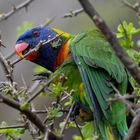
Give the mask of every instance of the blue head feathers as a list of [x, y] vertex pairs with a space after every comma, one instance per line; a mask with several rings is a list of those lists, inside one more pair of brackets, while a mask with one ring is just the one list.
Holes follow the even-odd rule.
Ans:
[[[35, 28], [28, 30], [25, 32], [17, 39], [16, 44], [16, 51], [19, 55], [20, 52], [23, 56], [26, 49], [28, 51], [36, 46], [40, 41], [41, 40], [46, 40], [46, 42], [49, 38], [53, 38], [58, 34], [55, 31], [50, 28], [46, 27], [44, 28], [39, 27]], [[52, 71], [54, 70], [54, 66], [55, 60], [60, 49], [63, 43], [61, 38], [60, 36], [59, 40], [55, 40], [58, 42], [58, 41], [60, 42], [56, 44], [58, 44], [57, 47], [52, 47], [52, 44], [50, 43], [45, 45], [40, 48], [38, 53], [37, 55], [33, 55], [31, 61], [40, 65]], [[25, 44], [25, 43], [29, 45], [22, 45], [20, 44]]]

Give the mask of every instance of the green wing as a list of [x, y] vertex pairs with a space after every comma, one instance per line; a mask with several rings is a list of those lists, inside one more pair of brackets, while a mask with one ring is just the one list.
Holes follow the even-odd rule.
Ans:
[[116, 79], [119, 83], [123, 81], [124, 77], [125, 76], [126, 76], [124, 68], [122, 64], [119, 60], [114, 53], [114, 52], [107, 41], [105, 39], [100, 32], [95, 30], [96, 31], [92, 31], [85, 33], [79, 34], [78, 36], [74, 38], [72, 42], [72, 47], [73, 45], [75, 46], [76, 44], [76, 47], [73, 48], [76, 55], [78, 56], [82, 56], [86, 64], [87, 64], [93, 67], [100, 67], [105, 69], [112, 77]]
[[78, 68], [73, 59], [69, 58], [67, 58], [63, 64], [51, 75], [52, 77], [56, 76], [55, 82], [57, 82], [59, 77], [63, 74], [67, 77], [67, 79], [63, 84], [63, 86], [68, 88], [69, 91], [73, 89], [74, 89], [73, 99], [77, 102], [78, 102], [84, 107], [89, 108], [88, 102], [89, 102], [87, 97], [86, 97], [84, 93], [85, 92], [84, 90], [84, 86], [82, 92], [81, 89], [80, 85], [82, 84], [82, 81]]
[[[127, 131], [126, 117], [125, 112], [125, 107], [123, 103], [119, 102], [120, 101], [115, 102], [110, 106], [107, 100], [110, 97], [114, 94], [114, 90], [110, 84], [110, 82], [114, 84], [119, 90], [121, 94], [125, 94], [126, 93], [127, 83], [127, 75], [124, 67], [117, 57], [109, 44], [105, 39], [103, 35], [98, 31], [88, 31], [90, 32], [80, 34], [75, 37], [71, 42], [71, 51], [73, 55], [74, 59], [78, 66], [83, 81], [85, 85], [85, 87], [87, 91], [86, 95], [89, 99], [90, 100], [89, 105], [93, 111], [97, 121], [97, 123], [101, 124], [99, 128], [103, 136], [105, 140], [108, 140], [109, 136], [104, 136], [103, 135], [103, 134], [107, 133], [105, 129], [105, 127], [102, 127], [104, 123], [109, 124], [104, 126], [109, 127], [111, 132], [114, 132], [114, 136], [118, 133], [116, 131], [117, 129], [122, 136], [126, 135]], [[114, 126], [112, 127], [110, 128], [110, 126]], [[119, 139], [119, 137], [115, 139]], [[98, 117], [101, 116], [100, 118]]]

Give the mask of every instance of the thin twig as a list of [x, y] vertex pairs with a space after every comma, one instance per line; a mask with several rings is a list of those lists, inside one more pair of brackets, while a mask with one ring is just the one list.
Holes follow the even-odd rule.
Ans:
[[40, 119], [36, 114], [31, 112], [31, 111], [27, 109], [23, 110], [20, 108], [20, 104], [17, 102], [4, 96], [0, 94], [0, 98], [3, 102], [5, 104], [19, 111], [28, 117], [29, 120], [37, 126], [40, 130], [41, 131], [44, 133], [46, 132], [46, 127], [45, 126]]
[[128, 101], [124, 99], [119, 90], [111, 83], [110, 84], [116, 93], [117, 95], [113, 98], [117, 97], [115, 98], [118, 98], [118, 100], [122, 101], [127, 107], [131, 113], [133, 117], [136, 115], [134, 110], [132, 109], [131, 105]]
[[138, 140], [140, 137], [140, 124], [139, 126], [140, 122], [140, 112], [138, 112], [136, 116], [134, 118], [129, 129], [127, 134], [125, 138], [123, 139], [126, 140]]
[[68, 93], [64, 90], [63, 92], [67, 95], [63, 97], [62, 97], [60, 101], [61, 102], [65, 101], [67, 98], [71, 97], [74, 92], [74, 90], [71, 90], [70, 93]]
[[14, 50], [11, 52], [6, 56], [5, 57], [6, 60], [10, 59], [12, 57], [16, 54], [15, 50]]
[[84, 140], [84, 137], [79, 126], [78, 125], [76, 120], [73, 121], [75, 122], [77, 129], [78, 127], [78, 130], [81, 136], [82, 140]]
[[6, 78], [12, 83], [13, 81], [12, 76], [12, 72], [13, 70], [8, 63], [1, 52], [0, 53], [0, 61], [6, 74]]
[[31, 112], [38, 114], [44, 114], [49, 112], [46, 110], [35, 110]]
[[48, 140], [48, 131], [46, 131], [44, 138], [44, 140]]
[[29, 99], [26, 99], [28, 100], [24, 102], [29, 103], [32, 101], [45, 89], [47, 85], [51, 83], [56, 77], [55, 75], [54, 77], [53, 77], [46, 82], [37, 92], [36, 90], [36, 94], [35, 92]]
[[[7, 47], [2, 43], [2, 40], [0, 40], [0, 48], [1, 46], [5, 48]], [[1, 37], [0, 36], [0, 38], [1, 38]]]
[[25, 90], [29, 89], [28, 88], [27, 84], [22, 74], [21, 73], [21, 77]]
[[17, 12], [23, 8], [27, 8], [29, 5], [30, 4], [35, 0], [27, 0], [25, 1], [19, 5], [18, 6], [14, 6], [14, 8], [10, 11], [7, 13], [3, 13], [3, 14], [0, 19], [0, 22], [7, 19]]
[[133, 6], [132, 4], [127, 1], [129, 0], [122, 0], [122, 3], [129, 8], [134, 11], [135, 11], [138, 16], [140, 16], [140, 6], [138, 2], [136, 2]]
[[75, 104], [74, 102], [71, 106], [71, 107], [68, 113], [64, 122], [64, 126], [61, 130], [61, 133], [60, 131], [61, 137], [63, 135], [67, 124], [71, 114], [73, 110], [74, 104]]
[[[126, 100], [133, 99], [140, 99], [140, 95], [138, 94], [130, 94], [132, 95], [128, 94], [126, 94], [121, 97]], [[113, 97], [112, 101], [116, 101], [118, 99], [114, 98]]]
[[2, 129], [13, 129], [22, 128], [26, 128], [26, 124], [22, 124], [18, 125], [14, 125], [2, 127], [0, 127], [0, 131]]
[[83, 12], [84, 12], [83, 8], [82, 8], [75, 10], [71, 10], [71, 11], [65, 14], [64, 14], [63, 18], [71, 18], [76, 16]]

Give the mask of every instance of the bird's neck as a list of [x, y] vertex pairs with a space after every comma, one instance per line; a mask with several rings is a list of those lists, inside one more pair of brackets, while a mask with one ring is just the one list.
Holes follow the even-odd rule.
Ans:
[[65, 60], [70, 51], [69, 48], [70, 43], [71, 39], [70, 39], [65, 42], [67, 43], [64, 43], [60, 49], [56, 58], [56, 60], [54, 66], [56, 68], [60, 66]]

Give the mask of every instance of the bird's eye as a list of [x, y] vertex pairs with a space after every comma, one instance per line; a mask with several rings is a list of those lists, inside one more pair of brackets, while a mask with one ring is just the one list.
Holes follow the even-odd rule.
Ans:
[[41, 34], [37, 31], [33, 31], [32, 33], [34, 37], [37, 37]]

